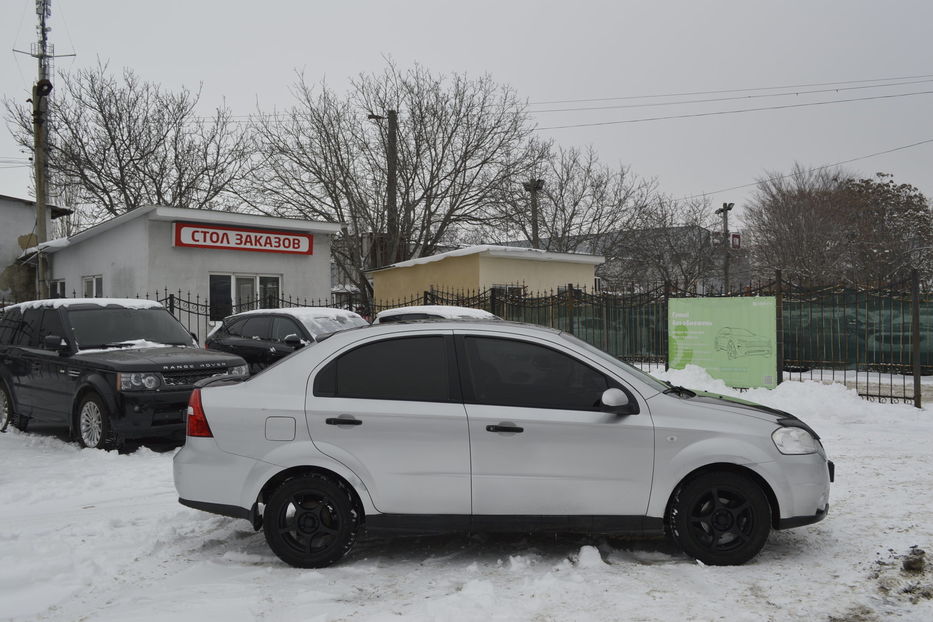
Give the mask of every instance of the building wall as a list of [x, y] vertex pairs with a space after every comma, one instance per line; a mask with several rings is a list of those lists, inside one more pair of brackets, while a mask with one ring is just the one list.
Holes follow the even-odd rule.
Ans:
[[392, 268], [372, 273], [374, 292], [373, 296], [376, 304], [386, 304], [422, 296], [424, 291], [428, 290], [433, 286], [438, 289], [447, 290], [474, 290], [480, 288], [480, 255], [466, 255], [445, 258], [441, 260], [418, 265], [399, 268]]
[[[0, 198], [0, 270], [13, 263], [23, 252], [18, 243], [18, 237], [35, 232], [36, 217], [34, 205], [29, 202], [13, 199]], [[47, 215], [47, 230], [51, 235], [51, 219]]]
[[330, 244], [331, 238], [330, 234], [314, 233], [313, 255], [301, 255], [173, 246], [173, 223], [166, 221], [147, 221], [150, 243], [147, 289], [151, 291], [162, 291], [167, 288], [171, 291], [198, 293], [202, 296], [209, 295], [209, 274], [271, 275], [281, 277], [281, 292], [286, 296], [314, 301], [329, 301], [331, 288], [330, 257]]
[[528, 293], [533, 293], [557, 289], [568, 284], [572, 284], [577, 287], [584, 287], [590, 292], [594, 287], [594, 265], [590, 264], [555, 261], [543, 261], [502, 257], [480, 256], [480, 270], [479, 281], [481, 290], [497, 285], [524, 285]]
[[149, 243], [146, 218], [140, 218], [104, 232], [83, 242], [62, 248], [51, 254], [50, 280], [65, 280], [65, 294], [70, 297], [74, 293], [83, 297], [83, 277], [98, 275], [102, 276], [102, 297], [127, 297], [144, 296], [147, 291], [149, 264]]

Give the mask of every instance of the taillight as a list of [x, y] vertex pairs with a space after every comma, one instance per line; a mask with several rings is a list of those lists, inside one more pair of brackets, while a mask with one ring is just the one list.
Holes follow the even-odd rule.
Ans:
[[200, 389], [194, 389], [189, 399], [187, 411], [187, 436], [196, 437], [214, 437], [207, 420], [202, 406]]

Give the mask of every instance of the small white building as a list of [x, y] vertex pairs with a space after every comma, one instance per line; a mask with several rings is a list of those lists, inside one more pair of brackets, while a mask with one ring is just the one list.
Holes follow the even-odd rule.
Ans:
[[[20, 244], [20, 239], [37, 233], [37, 225], [36, 210], [34, 201], [4, 195], [0, 195], [0, 272], [15, 263], [22, 254], [24, 246]], [[70, 210], [49, 205], [46, 214], [46, 231], [51, 232], [53, 219], [69, 214]], [[0, 290], [7, 289], [0, 285]], [[26, 246], [31, 245], [27, 241]]]
[[161, 297], [164, 292], [181, 293], [182, 297], [210, 301], [210, 320], [221, 319], [233, 310], [277, 305], [285, 295], [293, 299], [327, 302], [331, 294], [330, 249], [332, 237], [342, 228], [338, 224], [215, 211], [156, 206], [145, 206], [99, 224], [66, 239], [54, 240], [42, 245], [42, 251], [49, 255], [51, 296], [114, 297]]

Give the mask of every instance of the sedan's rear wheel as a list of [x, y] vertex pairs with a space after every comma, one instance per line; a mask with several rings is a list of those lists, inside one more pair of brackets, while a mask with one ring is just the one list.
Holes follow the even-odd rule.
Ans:
[[343, 485], [317, 474], [311, 474], [288, 480], [273, 492], [264, 510], [263, 521], [264, 534], [270, 547], [280, 559], [293, 566], [304, 568], [324, 567], [334, 563], [346, 554], [352, 547], [359, 524], [360, 517], [354, 508], [350, 494]]
[[105, 449], [110, 449], [114, 444], [108, 412], [100, 397], [95, 394], [88, 394], [80, 403], [76, 417], [76, 430], [78, 439], [81, 445], [88, 448]]
[[670, 527], [673, 536], [687, 554], [708, 565], [740, 565], [753, 558], [762, 549], [770, 531], [771, 510], [767, 497], [759, 484], [745, 476], [729, 472], [711, 472], [684, 483], [675, 495], [670, 513]]

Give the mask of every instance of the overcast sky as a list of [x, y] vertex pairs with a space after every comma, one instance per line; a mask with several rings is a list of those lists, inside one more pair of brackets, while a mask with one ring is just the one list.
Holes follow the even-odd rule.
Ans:
[[[796, 161], [813, 168], [933, 139], [933, 1], [886, 2], [643, 1], [448, 1], [53, 0], [50, 37], [58, 54], [75, 53], [77, 57], [57, 59], [57, 70], [95, 65], [98, 58], [170, 89], [203, 85], [201, 105], [205, 113], [225, 99], [236, 115], [290, 105], [296, 70], [304, 71], [309, 83], [325, 78], [331, 87], [342, 89], [354, 74], [380, 71], [389, 55], [403, 68], [418, 62], [437, 73], [489, 74], [498, 82], [512, 85], [534, 110], [640, 105], [636, 107], [535, 113], [538, 128], [599, 123], [606, 125], [538, 130], [567, 146], [594, 146], [606, 164], [624, 163], [640, 176], [656, 178], [664, 191], [678, 198], [709, 193], [712, 203], [735, 202], [739, 211], [754, 189], [719, 190], [752, 183], [767, 172], [787, 172]], [[35, 0], [2, 0], [0, 82], [4, 96], [26, 99], [36, 74], [36, 61], [11, 49], [27, 50], [36, 39]], [[932, 142], [847, 164], [857, 173], [889, 172], [933, 198], [933, 146]], [[30, 176], [24, 160], [5, 130], [0, 137], [0, 194], [30, 197]], [[650, 121], [632, 120], [780, 106], [799, 107]], [[661, 102], [740, 97], [746, 98], [650, 107]], [[876, 99], [800, 107], [805, 103], [868, 98]], [[642, 96], [727, 91], [713, 94], [647, 98]]]

